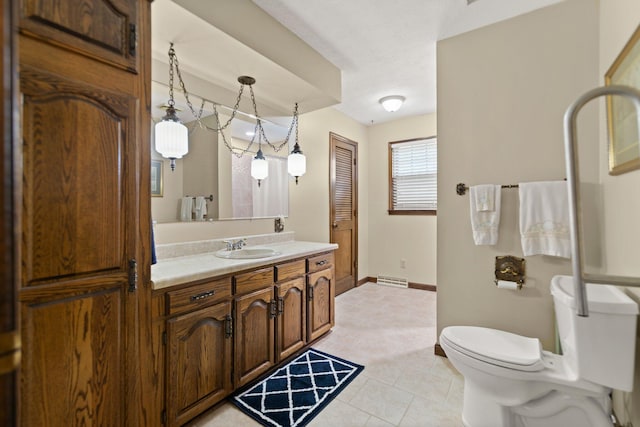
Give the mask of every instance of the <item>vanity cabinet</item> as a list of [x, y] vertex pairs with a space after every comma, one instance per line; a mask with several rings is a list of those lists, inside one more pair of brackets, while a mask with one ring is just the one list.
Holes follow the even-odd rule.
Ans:
[[275, 326], [276, 304], [274, 298], [274, 282], [273, 267], [239, 275], [234, 277], [234, 289], [236, 294], [234, 302], [235, 310], [235, 323], [234, 341], [235, 347], [234, 362], [234, 373], [235, 387], [240, 387], [255, 379], [275, 365]]
[[167, 386], [168, 390], [167, 401], [167, 415], [171, 426], [178, 426], [183, 424], [229, 395], [233, 390], [230, 372], [232, 368], [231, 303], [225, 302], [212, 306], [203, 308], [193, 312], [171, 318], [167, 323]]
[[275, 266], [277, 311], [276, 316], [276, 358], [277, 362], [284, 360], [306, 346], [306, 305], [305, 260], [298, 260]]
[[232, 325], [231, 280], [227, 278], [198, 284], [179, 290], [167, 293], [167, 311], [172, 316], [168, 318], [166, 328], [166, 380], [167, 386], [166, 415], [169, 426], [180, 426], [227, 396], [234, 390], [230, 373], [233, 365], [232, 352]]
[[163, 425], [180, 426], [202, 413], [240, 388], [254, 381], [303, 349], [311, 342], [330, 330], [334, 323], [334, 305], [333, 254], [329, 252], [305, 258], [300, 258], [226, 276], [198, 281], [155, 292], [153, 305], [156, 311], [154, 318], [164, 342], [164, 377], [159, 379], [158, 386], [165, 391], [164, 396]]
[[307, 259], [307, 269], [309, 273], [307, 277], [308, 306], [307, 327], [308, 340], [313, 341], [326, 333], [332, 328], [335, 323], [335, 290], [334, 267], [334, 257], [333, 253], [322, 254], [322, 255]]

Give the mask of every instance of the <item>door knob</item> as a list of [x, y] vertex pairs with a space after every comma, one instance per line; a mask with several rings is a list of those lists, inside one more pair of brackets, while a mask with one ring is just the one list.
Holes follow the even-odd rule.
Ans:
[[333, 222], [332, 226], [333, 228], [337, 228], [338, 226], [337, 222]]

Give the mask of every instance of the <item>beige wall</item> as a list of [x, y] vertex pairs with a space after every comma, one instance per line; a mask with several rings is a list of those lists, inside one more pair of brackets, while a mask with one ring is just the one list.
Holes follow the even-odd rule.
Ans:
[[[533, 256], [526, 259], [526, 284], [522, 291], [498, 290], [494, 284], [494, 256], [509, 254], [522, 257], [518, 227], [519, 203], [517, 190], [503, 189], [499, 243], [494, 246], [474, 246], [469, 217], [469, 195], [459, 196], [455, 193], [456, 183], [463, 182], [469, 185], [489, 183], [506, 184], [528, 181], [561, 179], [565, 176], [562, 119], [567, 106], [578, 96], [598, 83], [597, 0], [569, 0], [559, 4], [440, 42], [437, 49], [438, 83], [439, 206], [437, 232], [438, 334], [445, 326], [463, 324], [491, 327], [539, 338], [546, 349], [554, 350], [554, 320], [549, 285], [552, 275], [571, 273], [569, 261], [545, 256]], [[597, 145], [597, 107], [583, 110], [579, 127], [581, 145], [594, 149]], [[597, 154], [586, 155], [582, 165], [587, 170], [597, 170]]]
[[[369, 153], [369, 186], [371, 193], [368, 206], [369, 216], [369, 276], [375, 277], [379, 274], [405, 278], [415, 283], [436, 285], [436, 216], [416, 216], [388, 215], [388, 142], [424, 137], [436, 136], [436, 114], [431, 114], [405, 118], [368, 127]], [[405, 260], [405, 268], [401, 268], [401, 260]]]
[[[329, 133], [333, 132], [357, 142], [359, 163], [358, 167], [359, 253], [359, 278], [366, 277], [368, 273], [369, 248], [368, 233], [368, 161], [367, 128], [330, 107], [314, 112], [303, 114], [299, 117], [299, 140], [302, 149], [307, 158], [307, 173], [299, 179], [298, 185], [291, 179], [289, 187], [289, 216], [285, 220], [285, 231], [294, 231], [297, 240], [328, 242], [329, 236]], [[156, 224], [155, 229], [155, 236], [157, 244], [211, 239], [247, 235], [273, 233], [273, 219], [261, 219], [259, 220], [241, 220], [192, 223]]]
[[[604, 103], [601, 103], [600, 159], [604, 206], [604, 251], [605, 271], [610, 274], [640, 277], [640, 263], [637, 258], [640, 253], [640, 192], [640, 169], [616, 177], [608, 175], [608, 168], [606, 122]], [[640, 3], [636, 0], [600, 0], [600, 65], [599, 69], [600, 81], [603, 84], [603, 77], [640, 22]], [[626, 426], [630, 421], [636, 426], [640, 426], [640, 344], [640, 339], [636, 339], [635, 393], [614, 392], [614, 410], [621, 423]], [[630, 289], [629, 293], [640, 302], [640, 291]]]
[[329, 133], [332, 132], [358, 143], [358, 225], [359, 229], [358, 254], [358, 279], [366, 277], [369, 267], [369, 232], [369, 216], [367, 208], [369, 199], [368, 170], [368, 160], [369, 153], [366, 127], [332, 108], [326, 108], [300, 116], [300, 141], [301, 149], [307, 157], [307, 171], [297, 186], [293, 182], [290, 186], [290, 216], [286, 229], [295, 231], [297, 240], [320, 241], [324, 242], [329, 241]]

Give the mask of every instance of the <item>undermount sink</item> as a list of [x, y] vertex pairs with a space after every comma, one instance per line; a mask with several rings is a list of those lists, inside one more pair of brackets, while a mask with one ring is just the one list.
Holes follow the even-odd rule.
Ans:
[[269, 248], [245, 248], [240, 249], [236, 250], [219, 250], [214, 255], [220, 258], [231, 259], [253, 259], [266, 258], [277, 255], [281, 253]]

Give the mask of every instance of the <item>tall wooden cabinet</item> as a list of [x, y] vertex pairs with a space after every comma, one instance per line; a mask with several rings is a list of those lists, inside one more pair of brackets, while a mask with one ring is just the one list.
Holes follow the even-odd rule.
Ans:
[[0, 37], [2, 53], [2, 66], [0, 70], [0, 78], [3, 83], [2, 101], [0, 105], [0, 124], [3, 139], [2, 160], [0, 164], [0, 176], [3, 182], [0, 188], [2, 228], [0, 234], [1, 256], [0, 281], [0, 426], [15, 426], [17, 421], [18, 370], [21, 356], [19, 329], [16, 303], [17, 285], [17, 257], [16, 244], [19, 239], [16, 232], [17, 220], [15, 216], [17, 200], [14, 196], [14, 184], [20, 180], [14, 173], [14, 166], [12, 162], [14, 147], [12, 143], [16, 134], [13, 125], [13, 107], [16, 101], [15, 92], [16, 85], [15, 72], [17, 67], [15, 52], [12, 48], [14, 23], [12, 10], [15, 5], [9, 0], [0, 0]]
[[139, 309], [147, 304], [151, 293], [141, 289], [149, 280], [149, 95], [150, 3], [145, 0], [65, 0], [49, 1], [25, 0], [18, 2], [19, 106], [21, 140], [14, 161], [22, 170], [22, 193], [19, 305], [23, 351], [20, 388], [20, 419], [23, 426], [144, 426], [141, 386], [140, 339], [146, 331], [146, 319]]

